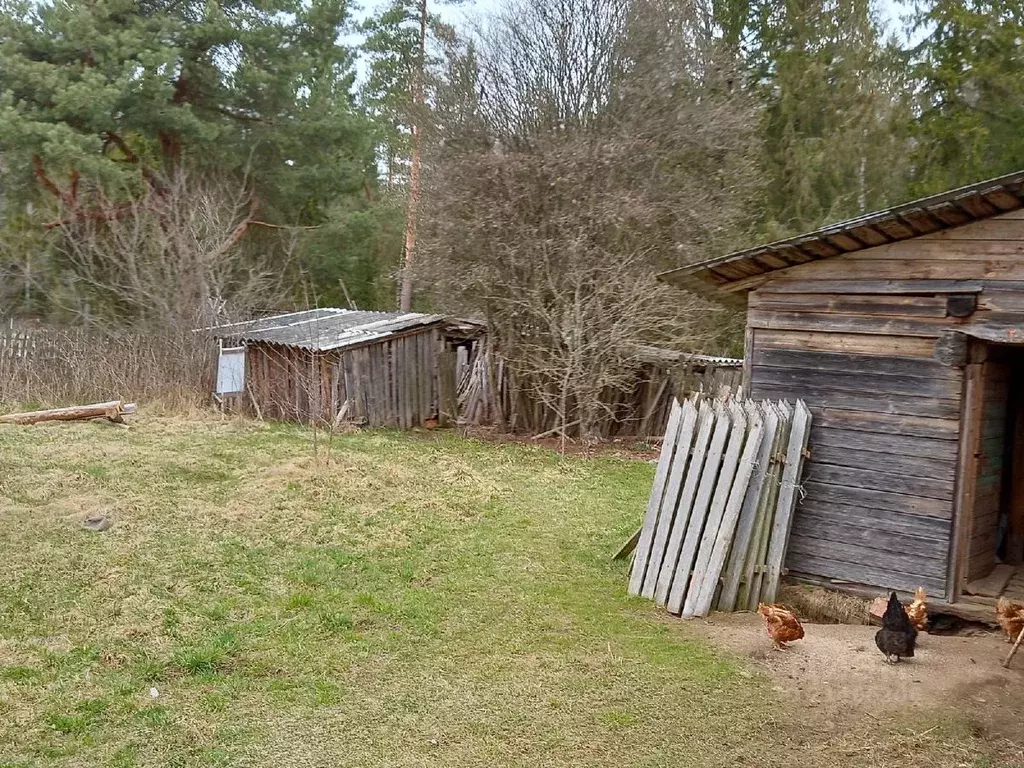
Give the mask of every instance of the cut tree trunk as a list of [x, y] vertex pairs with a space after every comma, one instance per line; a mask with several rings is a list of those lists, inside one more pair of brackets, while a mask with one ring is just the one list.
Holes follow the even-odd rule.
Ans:
[[113, 422], [123, 422], [123, 416], [135, 413], [136, 407], [134, 403], [125, 404], [122, 400], [94, 404], [28, 412], [0, 415], [0, 423], [27, 425], [50, 421], [73, 421], [103, 418]]

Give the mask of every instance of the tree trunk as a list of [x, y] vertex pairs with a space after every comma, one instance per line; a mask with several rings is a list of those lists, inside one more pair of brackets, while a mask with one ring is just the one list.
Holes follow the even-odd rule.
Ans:
[[135, 404], [126, 404], [121, 401], [112, 401], [103, 403], [81, 406], [76, 406], [47, 410], [0, 415], [0, 423], [6, 423], [28, 425], [48, 421], [70, 421], [103, 418], [113, 421], [121, 421], [123, 416], [135, 412]]
[[411, 161], [409, 194], [406, 217], [404, 251], [400, 300], [400, 309], [405, 312], [411, 311], [412, 302], [412, 267], [414, 260], [416, 240], [417, 211], [420, 195], [421, 151], [420, 110], [424, 102], [425, 50], [428, 15], [427, 0], [420, 0], [419, 6], [420, 24], [418, 70], [415, 74], [413, 98], [413, 119], [411, 127], [412, 140], [411, 145]]

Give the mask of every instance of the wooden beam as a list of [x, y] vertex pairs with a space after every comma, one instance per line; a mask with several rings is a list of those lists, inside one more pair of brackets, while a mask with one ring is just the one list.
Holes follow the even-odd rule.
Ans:
[[668, 540], [677, 516], [687, 511], [678, 510], [680, 499], [680, 490], [687, 472], [693, 439], [697, 431], [698, 411], [692, 400], [686, 400], [682, 406], [681, 424], [678, 429], [673, 459], [669, 471], [661, 504], [661, 508], [651, 546], [649, 560], [640, 594], [650, 599], [654, 598], [658, 578], [661, 572]]
[[729, 559], [723, 578], [723, 588], [718, 607], [720, 611], [735, 611], [741, 581], [756, 525], [762, 497], [767, 495], [765, 483], [771, 461], [771, 455], [779, 425], [779, 412], [773, 404], [766, 403], [762, 406], [750, 405], [748, 412], [758, 408], [762, 409], [764, 429], [753, 472], [740, 513]]
[[623, 559], [635, 551], [636, 547], [641, 535], [643, 529], [641, 525], [632, 535], [620, 548], [612, 557], [613, 560], [618, 560]]
[[722, 454], [731, 425], [728, 410], [720, 404], [715, 406], [715, 426], [700, 479], [676, 571], [668, 591], [666, 604], [670, 613], [677, 614], [681, 612], [690, 581], [691, 572], [712, 497], [715, 484], [722, 462]]
[[[708, 575], [708, 570], [728, 504], [747, 430], [747, 416], [742, 407], [733, 401], [729, 408], [732, 427], [709, 511], [693, 568], [693, 580], [687, 593], [682, 613], [685, 618], [699, 615], [699, 599], [701, 594], [703, 581]], [[716, 586], [719, 574], [715, 574]]]
[[982, 373], [980, 364], [970, 364], [965, 367], [965, 384], [962, 402], [961, 431], [958, 459], [958, 469], [954, 501], [952, 541], [946, 583], [946, 598], [953, 603], [960, 598], [963, 569], [963, 561], [971, 528], [970, 517], [973, 513], [976, 489], [977, 467], [976, 445], [980, 439], [981, 425], [980, 415], [982, 404]]
[[924, 296], [953, 293], [980, 293], [989, 288], [980, 281], [935, 279], [927, 280], [911, 280], [833, 279], [825, 280], [775, 279], [758, 289], [759, 293], [819, 293], [856, 294], [913, 295]]
[[741, 512], [745, 508], [751, 479], [755, 469], [755, 461], [762, 452], [762, 439], [765, 429], [764, 415], [756, 405], [752, 409], [747, 411], [752, 427], [746, 439], [739, 466], [729, 493], [728, 499], [717, 535], [714, 539], [713, 546], [693, 608], [694, 615], [706, 616], [710, 610], [715, 596], [730, 548], [734, 546], [734, 539]]
[[676, 515], [668, 540], [661, 570], [658, 576], [655, 591], [655, 602], [662, 607], [666, 604], [670, 587], [675, 576], [681, 551], [691, 515], [693, 504], [715, 422], [715, 412], [706, 400], [699, 405], [696, 436], [692, 449], [692, 456], [684, 485], [679, 498]]
[[1003, 663], [1003, 668], [1008, 668], [1014, 656], [1024, 640], [1024, 628], [1023, 626], [1012, 648]]

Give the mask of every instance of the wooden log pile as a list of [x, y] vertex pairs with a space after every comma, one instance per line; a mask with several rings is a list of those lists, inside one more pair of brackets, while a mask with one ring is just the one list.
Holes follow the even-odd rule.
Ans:
[[503, 425], [504, 419], [502, 401], [505, 397], [506, 376], [504, 360], [493, 355], [489, 347], [480, 345], [471, 363], [465, 366], [462, 377], [458, 385], [458, 410], [460, 423], [472, 425], [495, 424]]
[[117, 400], [102, 403], [0, 415], [0, 423], [27, 425], [50, 421], [79, 421], [100, 419], [115, 423], [123, 423], [124, 416], [134, 414], [136, 410], [136, 404]]
[[650, 498], [637, 544], [629, 581], [629, 593], [650, 598], [670, 612], [688, 617], [707, 615], [710, 610], [755, 610], [759, 602], [773, 602], [778, 592], [810, 429], [811, 414], [802, 400], [793, 406], [785, 402], [759, 402], [697, 397], [673, 404]]

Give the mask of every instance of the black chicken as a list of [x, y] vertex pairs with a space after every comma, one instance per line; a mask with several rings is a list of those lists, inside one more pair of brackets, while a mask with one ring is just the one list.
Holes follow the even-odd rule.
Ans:
[[[901, 658], [913, 658], [917, 631], [909, 619], [895, 592], [892, 592], [885, 612], [882, 618], [882, 628], [875, 634], [875, 641], [878, 648], [885, 654], [887, 662], [898, 663]], [[895, 656], [895, 662], [891, 661]]]

